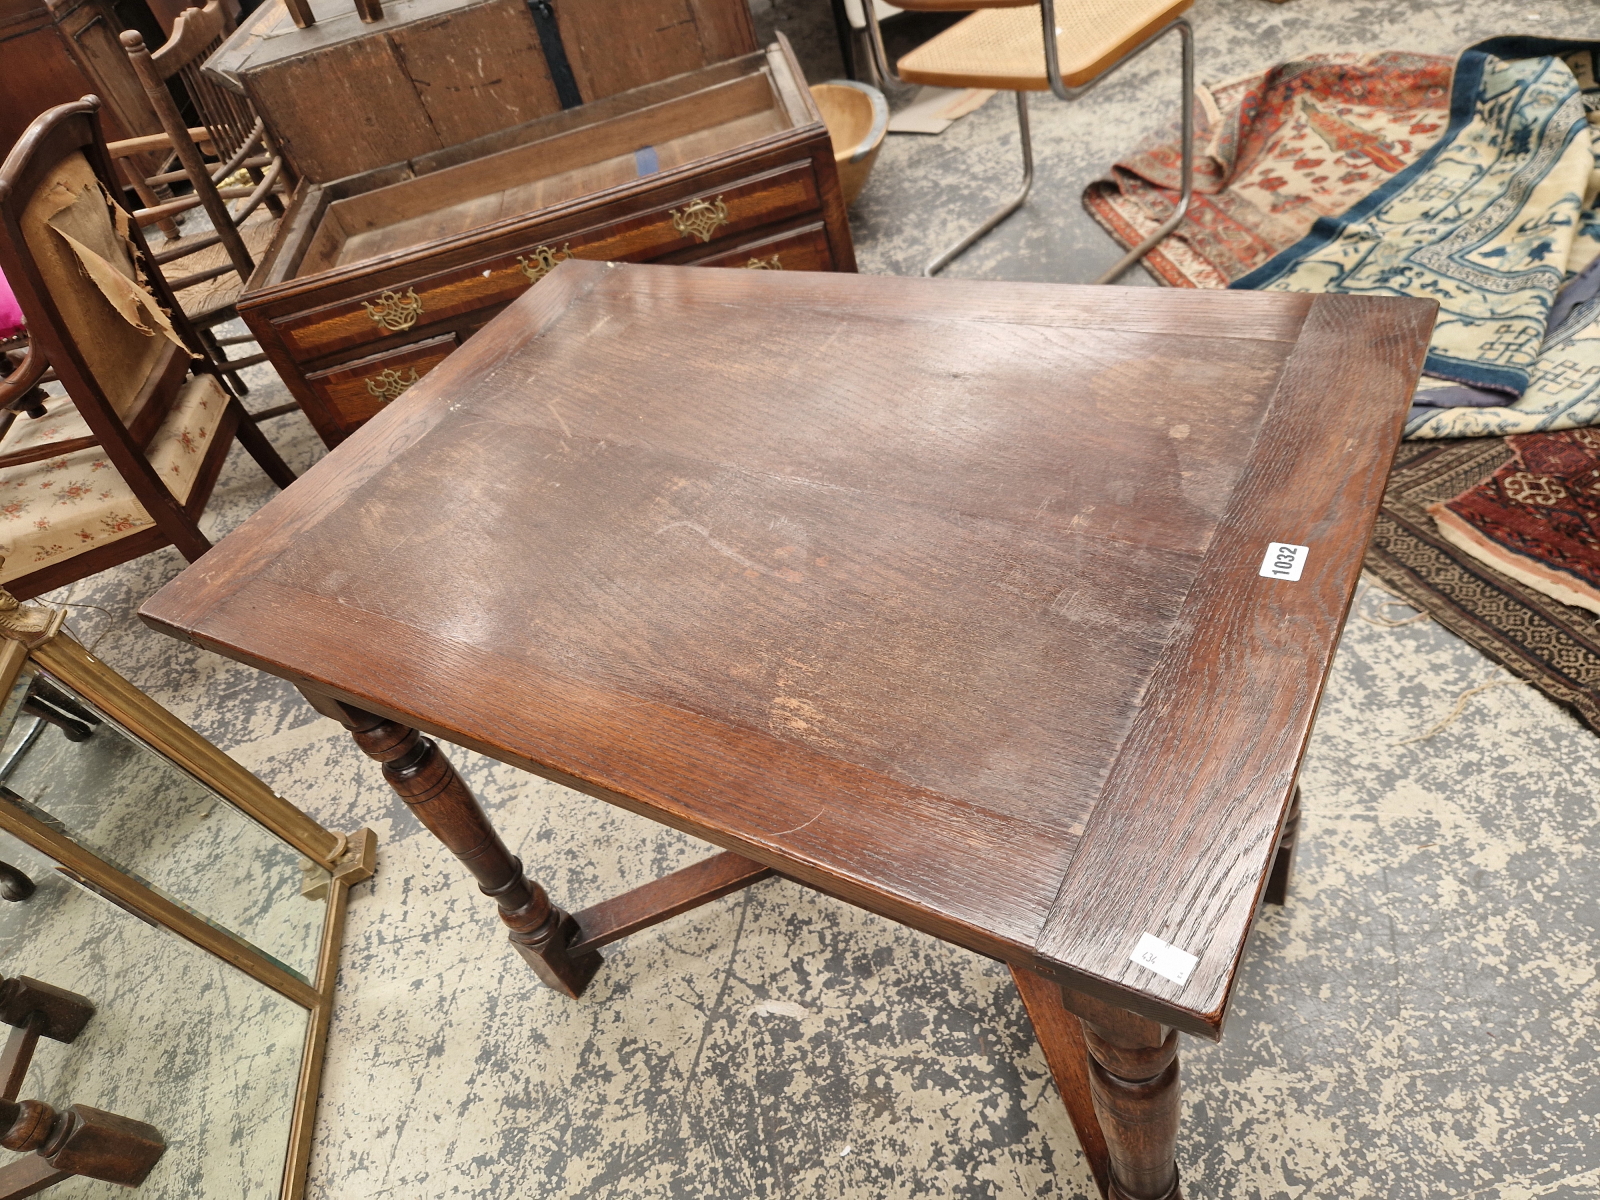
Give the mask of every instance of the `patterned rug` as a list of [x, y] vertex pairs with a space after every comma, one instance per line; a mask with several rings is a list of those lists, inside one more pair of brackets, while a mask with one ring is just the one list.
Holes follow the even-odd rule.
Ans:
[[[1389, 53], [1312, 56], [1199, 92], [1194, 195], [1183, 225], [1144, 260], [1170, 286], [1222, 288], [1263, 265], [1308, 234], [1318, 218], [1341, 215], [1433, 145], [1447, 125], [1454, 60], [1445, 56]], [[1135, 244], [1171, 215], [1181, 184], [1181, 146], [1170, 136], [1113, 165], [1110, 178], [1091, 183], [1083, 196], [1086, 208], [1124, 247]]]
[[1600, 430], [1585, 429], [1508, 438], [1507, 445], [1514, 457], [1487, 479], [1452, 499], [1429, 509], [1442, 536], [1477, 560], [1555, 600], [1600, 614]]
[[[1527, 433], [1600, 424], [1600, 301], [1566, 311], [1556, 327], [1557, 294], [1600, 256], [1600, 89], [1594, 44], [1509, 36], [1474, 45], [1454, 60], [1396, 53], [1356, 57], [1311, 56], [1210, 93], [1198, 176], [1202, 193], [1184, 224], [1152, 260], [1152, 267], [1168, 284], [1432, 298], [1441, 305], [1422, 384], [1406, 436], [1433, 438]], [[1084, 199], [1091, 213], [1126, 245], [1172, 211], [1178, 182], [1176, 140], [1170, 139], [1115, 166], [1111, 179], [1092, 185]]]
[[1443, 536], [1429, 509], [1450, 501], [1517, 461], [1507, 438], [1469, 439], [1403, 442], [1391, 475], [1365, 566], [1386, 588], [1569, 709], [1600, 734], [1600, 619], [1581, 608], [1565, 605], [1479, 560]]

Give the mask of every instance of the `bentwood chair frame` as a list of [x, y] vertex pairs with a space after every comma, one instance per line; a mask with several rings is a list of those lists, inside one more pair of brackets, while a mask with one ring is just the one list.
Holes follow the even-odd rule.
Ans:
[[[220, 374], [165, 281], [136, 221], [130, 221], [126, 237], [130, 256], [153, 302], [166, 311], [182, 346], [167, 341], [140, 382], [133, 402], [120, 411], [80, 346], [93, 332], [72, 328], [24, 232], [24, 213], [45, 181], [75, 154], [81, 154], [112, 205], [121, 189], [98, 122], [99, 98], [93, 95], [50, 109], [36, 119], [0, 165], [0, 264], [28, 320], [29, 343], [26, 359], [0, 383], [0, 437], [19, 419], [11, 406], [53, 373], [92, 436], [60, 441], [0, 455], [0, 470], [97, 446], [153, 522], [147, 529], [51, 561], [39, 570], [5, 584], [19, 599], [33, 596], [171, 544], [192, 562], [212, 546], [197, 524], [234, 437], [275, 483], [285, 488], [297, 478], [221, 381]], [[191, 372], [213, 378], [225, 402], [186, 500], [178, 500], [146, 455]]]
[[[1181, 186], [1179, 202], [1170, 216], [1094, 282], [1101, 285], [1113, 283], [1135, 265], [1183, 221], [1193, 193], [1195, 73], [1193, 30], [1186, 16], [1180, 14], [1099, 69], [1094, 76], [1078, 86], [1068, 86], [1061, 69], [1056, 16], [1057, 0], [894, 0], [898, 8], [921, 11], [967, 11], [976, 9], [1037, 6], [1041, 11], [1041, 28], [1046, 81], [1051, 92], [1062, 101], [1078, 100], [1129, 61], [1174, 30], [1180, 35], [1182, 58], [1181, 81]], [[1014, 91], [1023, 160], [1022, 186], [1015, 198], [1000, 206], [977, 228], [929, 262], [923, 274], [936, 275], [1023, 205], [1030, 193], [1035, 173], [1026, 90]], [[879, 77], [898, 83], [907, 83], [889, 63], [874, 4], [864, 0], [868, 49]], [[1069, 6], [1077, 0], [1064, 0]]]

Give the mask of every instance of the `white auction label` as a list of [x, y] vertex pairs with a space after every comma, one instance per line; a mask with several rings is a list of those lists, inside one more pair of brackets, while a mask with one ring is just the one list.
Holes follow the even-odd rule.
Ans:
[[1274, 542], [1269, 544], [1259, 571], [1260, 576], [1293, 582], [1300, 580], [1309, 550], [1307, 546]]
[[1186, 983], [1198, 962], [1198, 958], [1147, 932], [1142, 935], [1130, 956], [1131, 961], [1181, 986]]

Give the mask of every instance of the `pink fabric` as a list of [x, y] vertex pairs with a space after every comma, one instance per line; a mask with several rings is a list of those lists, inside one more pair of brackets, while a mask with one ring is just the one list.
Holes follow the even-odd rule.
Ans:
[[0, 272], [0, 339], [8, 338], [25, 331], [26, 322], [16, 298], [4, 276]]

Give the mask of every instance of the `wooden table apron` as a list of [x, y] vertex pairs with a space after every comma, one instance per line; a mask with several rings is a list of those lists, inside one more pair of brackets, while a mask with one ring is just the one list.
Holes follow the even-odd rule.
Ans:
[[[600, 946], [775, 872], [1009, 964], [1102, 1192], [1131, 1200], [1177, 1197], [1178, 1030], [1220, 1038], [1231, 988], [1262, 896], [1282, 901], [1297, 814], [1295, 780], [1433, 321], [1432, 302], [1343, 296], [1178, 292], [622, 266], [570, 260], [150, 601], [140, 615], [154, 627], [294, 681], [320, 711], [339, 720], [497, 903], [517, 949], [549, 985], [577, 996], [600, 966]], [[706, 839], [728, 852], [574, 915], [561, 910], [524, 871], [425, 732], [429, 732]], [[1144, 933], [1198, 959], [1182, 986], [1130, 959]], [[1297, 582], [1258, 573], [1270, 542], [1310, 547]]]

